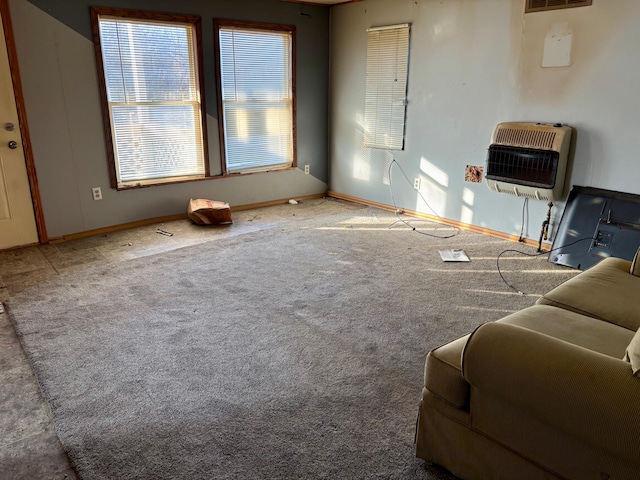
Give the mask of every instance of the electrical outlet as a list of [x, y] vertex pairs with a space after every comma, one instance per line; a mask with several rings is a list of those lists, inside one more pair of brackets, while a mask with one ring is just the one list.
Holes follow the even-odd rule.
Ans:
[[419, 190], [420, 188], [420, 178], [414, 178], [414, 189]]
[[305, 174], [309, 174], [310, 172], [310, 167], [308, 164], [304, 166], [304, 172]]
[[92, 195], [94, 200], [102, 200], [102, 196], [101, 189], [100, 187], [92, 187], [91, 192], [92, 190]]

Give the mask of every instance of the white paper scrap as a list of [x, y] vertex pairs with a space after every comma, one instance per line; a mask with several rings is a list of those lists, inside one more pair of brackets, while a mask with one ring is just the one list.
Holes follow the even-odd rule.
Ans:
[[439, 250], [439, 253], [443, 261], [448, 262], [469, 262], [470, 260], [466, 253], [461, 249], [450, 249], [448, 250]]

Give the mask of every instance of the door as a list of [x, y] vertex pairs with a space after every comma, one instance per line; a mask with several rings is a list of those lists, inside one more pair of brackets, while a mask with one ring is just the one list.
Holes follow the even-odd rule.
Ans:
[[27, 169], [20, 130], [4, 31], [3, 25], [0, 16], [0, 249], [37, 243], [38, 235]]

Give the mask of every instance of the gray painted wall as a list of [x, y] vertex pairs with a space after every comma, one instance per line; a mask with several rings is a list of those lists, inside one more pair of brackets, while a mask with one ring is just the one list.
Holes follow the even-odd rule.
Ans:
[[[637, 132], [640, 118], [640, 95], [636, 94], [640, 71], [640, 3], [636, 0], [593, 0], [593, 6], [524, 15], [524, 0], [365, 0], [331, 9], [330, 152], [330, 189], [340, 193], [391, 205], [387, 172], [390, 160], [395, 158], [410, 178], [421, 178], [421, 193], [438, 215], [517, 236], [521, 227], [523, 199], [490, 191], [485, 184], [464, 183], [465, 165], [484, 165], [493, 129], [498, 122], [509, 121], [560, 122], [573, 126], [577, 132], [572, 169], [567, 184], [589, 186], [640, 194], [640, 137]], [[366, 28], [391, 24], [412, 23], [405, 150], [399, 153], [362, 148], [366, 62]], [[542, 68], [545, 39], [569, 34], [572, 38], [571, 61], [567, 67]], [[431, 214], [431, 210], [394, 167], [392, 184], [397, 206]], [[524, 226], [529, 237], [537, 240], [547, 209], [545, 201], [529, 201], [529, 224]], [[562, 201], [554, 207], [553, 224], [558, 224], [563, 207]]]
[[[185, 212], [189, 198], [207, 198], [229, 202], [232, 206], [269, 201], [325, 192], [327, 188], [329, 17], [328, 9], [270, 0], [174, 0], [154, 1], [150, 0], [100, 1], [99, 5], [136, 9], [195, 14], [202, 16], [206, 107], [210, 168], [212, 176], [221, 172], [218, 132], [213, 39], [213, 17], [295, 25], [297, 29], [297, 115], [298, 169], [294, 170], [118, 191], [110, 188], [97, 76], [90, 24], [89, 6], [97, 2], [87, 0], [9, 0], [34, 156], [48, 235], [54, 237], [150, 218]], [[90, 193], [93, 186], [102, 187], [103, 201], [94, 201]], [[301, 169], [310, 164], [310, 175], [305, 175]], [[300, 16], [301, 11], [312, 16]]]

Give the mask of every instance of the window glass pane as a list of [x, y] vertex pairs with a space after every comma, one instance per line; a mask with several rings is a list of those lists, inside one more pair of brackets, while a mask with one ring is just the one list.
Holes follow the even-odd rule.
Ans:
[[273, 100], [288, 99], [291, 91], [289, 69], [289, 36], [276, 33], [245, 32], [232, 30], [230, 31], [221, 31], [221, 67], [223, 91], [225, 95], [224, 100], [246, 101], [253, 100]]
[[[195, 27], [198, 17], [182, 16], [183, 21], [174, 22], [105, 15], [98, 16], [96, 23], [100, 34], [100, 43], [111, 138], [113, 145], [112, 160], [118, 187], [206, 176], [202, 110], [200, 101], [198, 68], [196, 62]], [[95, 8], [104, 12], [110, 9]]]
[[293, 163], [293, 89], [291, 68], [291, 36], [289, 32], [249, 29], [234, 27], [221, 27], [219, 31], [220, 85], [222, 94], [224, 139], [227, 172], [236, 172], [290, 167]]
[[190, 101], [197, 100], [197, 91], [195, 71], [192, 64], [193, 47], [192, 42], [193, 37], [188, 26], [159, 25], [110, 20], [101, 20], [100, 25], [106, 82], [108, 87], [108, 98], [109, 102]]
[[224, 108], [225, 122], [225, 148], [232, 156], [234, 169], [241, 170], [278, 165], [290, 165], [292, 146], [290, 106], [287, 102], [264, 102], [259, 104], [245, 103], [246, 104], [227, 103]]
[[204, 175], [204, 169], [201, 161], [202, 153], [199, 109], [194, 105], [154, 105], [114, 106], [111, 111], [112, 115], [114, 138], [117, 145], [117, 164], [119, 168], [120, 178], [123, 182], [179, 176], [187, 176], [197, 174]]

